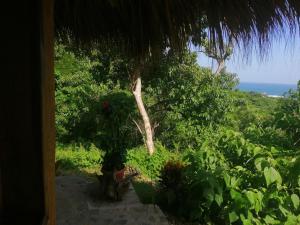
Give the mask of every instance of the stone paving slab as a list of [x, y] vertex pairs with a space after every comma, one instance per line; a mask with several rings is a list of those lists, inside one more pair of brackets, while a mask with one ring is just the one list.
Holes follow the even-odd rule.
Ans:
[[132, 186], [131, 185], [128, 191], [120, 202], [108, 202], [101, 200], [97, 192], [99, 188], [99, 184], [97, 181], [87, 180], [86, 178], [75, 176], [60, 176], [56, 178], [57, 224], [58, 225], [167, 225], [169, 224], [165, 216], [157, 205], [145, 205], [140, 202]]

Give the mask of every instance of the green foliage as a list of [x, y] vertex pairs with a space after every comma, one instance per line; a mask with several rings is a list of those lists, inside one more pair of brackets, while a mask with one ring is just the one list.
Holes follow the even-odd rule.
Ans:
[[56, 90], [55, 94], [56, 100], [56, 124], [58, 141], [63, 142], [80, 141], [87, 138], [86, 135], [90, 136], [92, 132], [89, 132], [95, 128], [93, 121], [87, 120], [83, 121], [83, 117], [90, 113], [95, 105], [95, 101], [102, 95], [108, 92], [108, 88], [104, 85], [98, 85], [93, 78], [93, 75], [89, 72], [95, 64], [87, 56], [81, 55], [77, 55], [73, 52], [67, 49], [65, 46], [57, 45], [55, 53], [55, 72]]
[[275, 121], [277, 127], [280, 128], [286, 132], [293, 141], [293, 145], [296, 146], [300, 146], [300, 80], [298, 83], [298, 87], [296, 91], [289, 91], [285, 98], [283, 98], [280, 105], [277, 110], [277, 112], [275, 115], [276, 118]]
[[155, 81], [155, 87], [150, 95], [152, 96], [159, 94], [157, 97], [166, 109], [173, 114], [171, 119], [173, 119], [177, 122], [179, 120], [188, 120], [192, 121], [194, 125], [201, 125], [206, 126], [212, 124], [217, 124], [224, 119], [224, 115], [230, 110], [229, 107], [231, 101], [227, 92], [232, 89], [235, 85], [233, 77], [226, 77], [229, 75], [219, 76], [213, 76], [209, 70], [201, 68], [197, 65], [195, 55], [190, 54], [186, 56], [180, 64], [178, 63], [174, 65], [169, 65], [169, 60], [179, 60], [177, 59], [166, 59], [167, 69], [166, 74], [168, 75]]
[[253, 124], [259, 127], [266, 123], [270, 123], [273, 117], [272, 113], [275, 111], [279, 101], [277, 98], [273, 98], [257, 93], [236, 91], [231, 93], [231, 95], [234, 100], [234, 105], [232, 113], [231, 112], [229, 116], [231, 120], [229, 122], [234, 128], [242, 132], [251, 124]]
[[185, 200], [186, 192], [185, 194], [186, 189], [185, 185], [186, 183], [184, 175], [184, 171], [185, 165], [182, 161], [176, 160], [167, 161], [162, 168], [161, 171], [158, 182], [158, 190], [156, 198], [159, 205], [167, 210], [177, 214], [180, 213], [181, 207], [179, 207]]
[[80, 144], [81, 145], [72, 144], [74, 145], [59, 145], [56, 149], [56, 160], [61, 162], [60, 163], [60, 167], [63, 169], [70, 170], [75, 169], [92, 168], [99, 167], [103, 160], [104, 152], [99, 149], [94, 145], [92, 144], [89, 146], [84, 147], [84, 146]]
[[250, 139], [253, 143], [261, 144], [267, 146], [275, 146], [283, 148], [290, 148], [292, 147], [291, 138], [287, 135], [285, 131], [281, 129], [274, 126], [269, 126], [263, 127], [265, 126], [259, 126], [252, 123], [251, 123], [243, 132], [246, 138]]
[[[134, 106], [134, 100], [130, 92], [123, 90], [115, 89], [100, 97], [98, 102], [98, 106], [95, 111], [86, 120], [94, 121], [94, 126], [96, 126], [94, 139], [97, 144], [102, 148], [106, 150], [115, 151], [123, 151], [127, 148], [134, 146], [141, 143], [140, 137], [134, 131], [134, 125], [130, 118], [135, 117], [136, 111]], [[89, 118], [94, 115], [97, 118]]]
[[182, 173], [183, 169], [185, 166], [183, 162], [179, 161], [167, 161], [163, 167], [160, 174], [159, 179], [159, 183], [160, 189], [167, 189], [171, 188], [180, 189], [180, 183], [183, 179], [183, 175]]
[[[204, 224], [292, 224], [300, 224], [300, 140], [300, 82], [296, 91], [291, 91], [283, 98], [277, 99], [254, 93], [245, 93], [233, 90], [237, 82], [235, 75], [224, 72], [214, 77], [210, 70], [200, 67], [197, 63], [196, 55], [187, 51], [180, 56], [171, 51], [164, 53], [157, 62], [152, 62], [143, 72], [143, 96], [154, 130], [156, 141], [156, 152], [151, 156], [147, 153], [136, 125], [140, 123], [132, 95], [129, 90], [128, 69], [128, 60], [112, 54], [105, 54], [95, 50], [90, 52], [76, 51], [58, 44], [56, 48], [55, 60], [56, 96], [56, 124], [58, 139], [57, 160], [61, 161], [64, 169], [91, 168], [103, 164], [105, 151], [106, 161], [111, 163], [113, 154], [117, 153], [128, 166], [136, 168], [145, 177], [152, 181], [151, 186], [145, 186], [141, 183], [135, 186], [141, 195], [145, 195], [146, 202], [153, 202], [154, 188], [152, 183], [156, 183], [158, 190], [156, 199], [163, 209], [177, 216]], [[67, 145], [73, 143], [95, 143], [83, 145]], [[145, 190], [150, 190], [151, 194], [146, 194]]]
[[[156, 131], [156, 135], [158, 139], [168, 146], [174, 147], [174, 144], [178, 144], [182, 147], [192, 146], [197, 144], [201, 140], [197, 140], [208, 127], [214, 128], [226, 121], [226, 114], [230, 111], [233, 103], [230, 92], [237, 83], [235, 76], [231, 74], [222, 74], [222, 76], [214, 76], [210, 70], [200, 67], [197, 63], [196, 54], [186, 52], [183, 56], [179, 57], [171, 53], [160, 59], [159, 64], [152, 67], [149, 72], [154, 75], [147, 84], [146, 91], [146, 99], [148, 103], [151, 117], [153, 121], [157, 122], [159, 126]], [[164, 76], [161, 75], [163, 72]]]
[[136, 169], [144, 175], [153, 180], [157, 180], [159, 176], [161, 169], [166, 161], [170, 160], [172, 157], [176, 157], [172, 153], [167, 150], [164, 146], [159, 143], [156, 143], [156, 149], [155, 153], [151, 156], [149, 155], [144, 146], [142, 146], [128, 150], [127, 153], [126, 159], [127, 165]]
[[[58, 141], [63, 143], [78, 142], [92, 142], [102, 149], [109, 151], [116, 150], [123, 151], [127, 148], [141, 144], [141, 138], [138, 138], [130, 118], [134, 117], [136, 114], [134, 99], [129, 91], [122, 89], [117, 85], [112, 85], [107, 73], [111, 74], [112, 78], [119, 69], [114, 68], [123, 65], [123, 60], [116, 61], [96, 51], [87, 56], [84, 52], [75, 52], [62, 45], [56, 45], [55, 67], [56, 83], [56, 125], [58, 136]], [[108, 108], [105, 112], [104, 103], [108, 104]], [[106, 77], [106, 80], [101, 77]]]
[[235, 100], [235, 106], [232, 108], [234, 109], [229, 115], [228, 126], [243, 133], [246, 138], [257, 144], [261, 144], [267, 146], [274, 146], [282, 148], [293, 148], [293, 142], [290, 136], [288, 135], [286, 130], [281, 127], [277, 125], [277, 118], [280, 111], [278, 107], [280, 103], [283, 99], [268, 97], [264, 95], [256, 93], [246, 93], [238, 91], [232, 92], [232, 96]]
[[[177, 204], [169, 206], [170, 210], [177, 206], [177, 214], [189, 219], [200, 221], [203, 223], [226, 224], [232, 223], [251, 224], [269, 224], [270, 221], [281, 224], [283, 223], [288, 224], [299, 219], [299, 186], [295, 183], [291, 183], [292, 177], [300, 179], [300, 171], [296, 172], [295, 166], [299, 166], [294, 158], [295, 164], [287, 171], [285, 165], [289, 159], [275, 158], [279, 150], [274, 148], [270, 148], [253, 144], [244, 138], [240, 133], [234, 131], [220, 129], [218, 137], [216, 137], [203, 143], [199, 149], [184, 151], [184, 158], [188, 161], [188, 165], [181, 171], [184, 175], [179, 183], [184, 183], [182, 191], [175, 191], [176, 187], [169, 186], [170, 191], [167, 193], [180, 193], [184, 196], [177, 197], [173, 194], [173, 202]], [[295, 174], [291, 175], [292, 170]]]

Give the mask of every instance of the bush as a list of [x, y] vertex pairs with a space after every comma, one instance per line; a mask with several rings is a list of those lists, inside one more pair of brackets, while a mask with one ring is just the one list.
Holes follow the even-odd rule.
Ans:
[[119, 148], [123, 151], [124, 149], [134, 147], [142, 143], [141, 138], [135, 134], [135, 126], [131, 119], [137, 112], [132, 94], [120, 84], [115, 83], [112, 85], [110, 81], [103, 78], [117, 75], [120, 69], [124, 69], [123, 73], [127, 74], [122, 61], [115, 61], [111, 58], [107, 57], [100, 53], [96, 53], [93, 57], [79, 50], [75, 51], [59, 44], [55, 49], [55, 76], [56, 88], [55, 92], [56, 104], [56, 118], [57, 140], [61, 143], [68, 144], [74, 141], [78, 143], [85, 142], [95, 143], [99, 147], [104, 150], [109, 150]]
[[[161, 177], [164, 177], [164, 182], [168, 185], [161, 185], [165, 191], [160, 193], [160, 199], [164, 199], [162, 206], [168, 206], [167, 210], [173, 212], [178, 216], [184, 217], [190, 221], [197, 221], [204, 224], [241, 224], [245, 225], [256, 224], [298, 224], [300, 221], [299, 213], [300, 213], [299, 189], [300, 171], [295, 168], [299, 168], [299, 158], [293, 156], [289, 159], [276, 157], [280, 152], [278, 149], [256, 145], [245, 139], [241, 133], [229, 130], [220, 130], [219, 137], [205, 141], [199, 149], [191, 149], [184, 152], [184, 159], [188, 161], [188, 165], [184, 169], [179, 172], [176, 165], [166, 166], [167, 171], [162, 170]], [[174, 181], [174, 177], [176, 177], [178, 186]]]
[[127, 166], [134, 167], [154, 182], [144, 183], [135, 183], [135, 187], [145, 198], [146, 202], [152, 202], [156, 183], [158, 187], [158, 202], [165, 209], [181, 217], [204, 224], [241, 224], [245, 225], [276, 224], [294, 225], [300, 223], [300, 160], [298, 148], [300, 147], [300, 82], [296, 91], [290, 91], [285, 98], [276, 99], [253, 93], [245, 93], [233, 90], [237, 80], [233, 74], [222, 74], [214, 77], [211, 71], [198, 65], [196, 54], [186, 52], [179, 56], [170, 51], [166, 52], [161, 59], [143, 70], [143, 97], [155, 132], [155, 138], [164, 144], [156, 143], [156, 152], [151, 157], [142, 143], [142, 138], [135, 125], [135, 120], [139, 123], [137, 110], [129, 86], [127, 61], [119, 56], [103, 54], [95, 50], [88, 54], [82, 51], [74, 51], [65, 46], [57, 45], [55, 58], [56, 100], [56, 125], [59, 143], [92, 143], [96, 145], [58, 145], [56, 157], [63, 169], [79, 170], [85, 168], [99, 167], [103, 160], [104, 153], [100, 149], [105, 150], [106, 165], [110, 165], [114, 160], [119, 165], [125, 155]]
[[184, 174], [185, 165], [182, 161], [176, 160], [174, 161], [167, 161], [163, 167], [160, 174], [158, 184], [158, 193], [157, 197], [159, 205], [165, 209], [174, 213], [181, 214], [177, 210], [182, 208], [178, 206], [183, 204], [184, 200], [186, 188], [186, 182]]
[[293, 148], [292, 139], [287, 135], [286, 131], [283, 130], [279, 128], [274, 127], [274, 126], [270, 127], [270, 126], [266, 127], [258, 126], [254, 124], [249, 124], [251, 125], [244, 130], [244, 134], [246, 138], [252, 140], [250, 141], [257, 144], [261, 144], [267, 146], [274, 146], [284, 148]]
[[174, 154], [169, 151], [163, 146], [159, 143], [156, 143], [156, 150], [152, 156], [150, 156], [148, 152], [144, 146], [142, 146], [128, 150], [127, 152], [126, 161], [126, 165], [132, 167], [136, 169], [144, 175], [153, 180], [157, 180], [159, 177], [160, 172], [165, 162], [174, 157]]
[[293, 145], [299, 147], [300, 147], [300, 93], [300, 80], [298, 83], [297, 90], [294, 91], [290, 90], [286, 96], [282, 99], [281, 103], [277, 109], [275, 115], [275, 123], [276, 127], [280, 128], [285, 131], [288, 135], [293, 141]]
[[149, 73], [152, 79], [146, 83], [145, 94], [145, 98], [153, 124], [160, 124], [155, 131], [155, 136], [164, 144], [170, 148], [175, 147], [174, 143], [179, 144], [181, 148], [186, 148], [190, 146], [197, 146], [198, 139], [202, 136], [203, 130], [210, 126], [215, 130], [218, 125], [223, 124], [226, 120], [226, 114], [231, 111], [234, 101], [230, 93], [237, 83], [236, 75], [230, 74], [222, 74], [222, 76], [213, 76], [211, 70], [199, 66], [197, 62], [197, 54], [186, 52], [180, 57], [170, 52], [160, 59], [158, 65], [152, 67]]
[[101, 164], [103, 160], [104, 152], [99, 149], [92, 144], [90, 146], [86, 147], [80, 144], [81, 145], [69, 145], [65, 146], [63, 145], [59, 145], [56, 150], [56, 160], [60, 162], [60, 166], [62, 169], [71, 170], [76, 170], [86, 168], [92, 168], [99, 167]]

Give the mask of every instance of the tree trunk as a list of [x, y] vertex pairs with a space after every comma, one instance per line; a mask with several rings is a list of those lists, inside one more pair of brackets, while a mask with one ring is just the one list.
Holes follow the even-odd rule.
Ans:
[[138, 70], [134, 77], [135, 79], [135, 84], [133, 90], [133, 94], [135, 98], [138, 108], [143, 120], [145, 132], [145, 139], [146, 145], [150, 155], [152, 155], [153, 154], [155, 149], [154, 145], [153, 138], [152, 130], [150, 120], [144, 105], [142, 98], [141, 88], [142, 88], [140, 72]]
[[217, 61], [218, 62], [218, 66], [215, 72], [215, 75], [219, 75], [222, 70], [224, 69], [225, 65], [225, 60], [222, 59]]

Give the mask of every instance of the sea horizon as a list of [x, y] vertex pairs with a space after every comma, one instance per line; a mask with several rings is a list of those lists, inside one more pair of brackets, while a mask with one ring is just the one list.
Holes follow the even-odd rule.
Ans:
[[272, 83], [254, 82], [241, 82], [237, 85], [236, 89], [246, 92], [254, 92], [263, 94], [267, 95], [271, 97], [277, 97], [284, 96], [284, 94], [288, 92], [291, 89], [296, 90], [297, 86], [297, 84], [277, 83]]
[[297, 82], [295, 83], [287, 83], [273, 82], [262, 82], [248, 81], [240, 81], [240, 83], [244, 83], [259, 84], [268, 84], [283, 85], [296, 85], [297, 87]]

